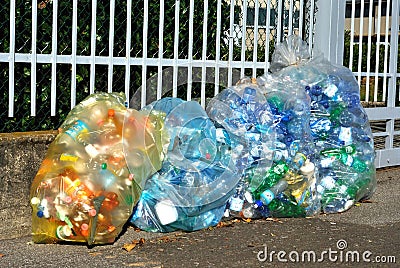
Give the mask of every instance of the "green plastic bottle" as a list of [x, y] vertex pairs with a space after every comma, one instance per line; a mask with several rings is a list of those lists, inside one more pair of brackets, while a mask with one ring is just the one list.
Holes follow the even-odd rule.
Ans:
[[306, 212], [304, 208], [300, 206], [293, 202], [288, 201], [288, 202], [278, 199], [277, 200], [276, 198], [272, 200], [268, 206], [271, 216], [280, 218], [285, 217], [297, 217], [295, 218], [302, 217], [306, 217]]
[[289, 169], [288, 165], [283, 161], [279, 161], [279, 162], [275, 164], [269, 169], [268, 169], [262, 182], [252, 191], [254, 195], [256, 200], [260, 200], [260, 194], [264, 192], [265, 190], [269, 189], [285, 176]]
[[354, 144], [343, 146], [339, 148], [332, 148], [326, 149], [321, 151], [320, 154], [324, 156], [329, 156], [334, 157], [340, 161], [343, 164], [352, 168], [359, 173], [362, 173], [366, 171], [368, 167], [366, 163], [362, 161], [358, 158], [353, 155], [356, 153], [356, 148]]

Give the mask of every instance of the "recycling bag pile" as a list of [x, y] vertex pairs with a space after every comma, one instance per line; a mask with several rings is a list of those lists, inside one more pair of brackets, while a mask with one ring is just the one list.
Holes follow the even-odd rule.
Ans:
[[205, 109], [196, 102], [172, 98], [162, 98], [137, 111], [126, 107], [124, 93], [94, 93], [71, 110], [50, 147], [31, 186], [31, 194], [33, 239], [35, 243], [83, 242], [89, 245], [113, 243], [127, 222], [149, 232], [168, 232], [176, 230], [194, 231], [216, 225], [225, 217], [262, 218], [269, 217], [299, 217], [314, 216], [320, 213], [336, 213], [346, 211], [357, 201], [371, 197], [376, 187], [373, 139], [367, 116], [360, 103], [359, 88], [351, 71], [344, 67], [331, 64], [322, 57], [310, 57], [307, 46], [299, 38], [291, 37], [276, 47], [270, 72], [255, 79], [242, 78], [235, 86], [225, 89], [209, 101]]

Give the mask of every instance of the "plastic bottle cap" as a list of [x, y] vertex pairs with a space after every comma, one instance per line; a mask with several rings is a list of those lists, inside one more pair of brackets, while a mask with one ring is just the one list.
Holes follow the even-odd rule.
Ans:
[[262, 194], [261, 192], [260, 198], [263, 202], [266, 206], [267, 205], [275, 198], [275, 195], [271, 190], [267, 189], [269, 190], [265, 190]]
[[97, 211], [94, 209], [90, 209], [88, 212], [89, 215], [93, 217], [97, 214]]
[[37, 217], [41, 218], [45, 215], [44, 214], [42, 210], [38, 210], [40, 211], [37, 211], [36, 216], [37, 214]]
[[102, 163], [101, 165], [101, 169], [105, 170], [106, 168], [107, 170], [107, 163]]
[[114, 117], [115, 115], [115, 110], [113, 109], [109, 109], [108, 112], [108, 116], [110, 117]]
[[85, 145], [85, 150], [91, 158], [95, 158], [97, 157], [99, 153], [97, 149], [91, 144], [90, 144], [86, 146]]
[[315, 168], [315, 166], [312, 162], [306, 161], [304, 165], [300, 168], [301, 173], [304, 175], [309, 175], [314, 172]]
[[89, 229], [89, 228], [88, 224], [84, 223], [81, 225], [81, 230], [83, 230], [84, 231]]
[[70, 196], [66, 196], [64, 199], [65, 202], [67, 203], [71, 203], [72, 202], [72, 198]]
[[36, 197], [33, 197], [31, 200], [31, 204], [34, 205], [38, 205], [40, 203], [40, 199]]
[[168, 200], [165, 200], [158, 202], [155, 206], [156, 213], [161, 223], [161, 224], [166, 225], [176, 221], [178, 218], [178, 213], [175, 207], [172, 202], [173, 201]]
[[66, 225], [62, 227], [62, 230], [65, 236], [71, 236], [72, 234], [72, 232], [70, 228]]
[[48, 202], [47, 199], [42, 199], [40, 203], [42, 205], [40, 206], [47, 207]]

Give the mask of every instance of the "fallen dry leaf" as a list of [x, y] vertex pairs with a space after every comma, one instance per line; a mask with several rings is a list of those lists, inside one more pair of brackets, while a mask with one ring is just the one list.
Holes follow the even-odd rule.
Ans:
[[279, 223], [283, 223], [280, 219], [276, 218], [266, 218], [267, 221], [278, 222]]
[[139, 240], [136, 239], [131, 242], [131, 243], [124, 244], [122, 248], [128, 252], [130, 252], [132, 250], [138, 245], [140, 246], [144, 244], [145, 240], [144, 238], [140, 238]]
[[245, 222], [250, 223], [252, 220], [249, 218], [245, 219], [242, 220]]
[[176, 237], [164, 236], [159, 238], [158, 237], [158, 242], [160, 243], [164, 243], [176, 241], [177, 239]]
[[99, 252], [92, 252], [90, 253], [89, 254], [89, 255], [94, 256], [100, 255], [103, 253]]
[[231, 227], [233, 226], [233, 222], [219, 222], [216, 226], [216, 228], [227, 227]]

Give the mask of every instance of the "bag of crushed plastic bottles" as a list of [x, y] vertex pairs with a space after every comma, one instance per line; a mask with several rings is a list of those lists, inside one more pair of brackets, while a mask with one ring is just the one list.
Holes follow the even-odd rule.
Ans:
[[[278, 125], [281, 120], [286, 124], [291, 120], [300, 119], [301, 115], [289, 114], [288, 110], [296, 108], [299, 114], [301, 108], [303, 112], [302, 116], [306, 116], [307, 102], [298, 104], [297, 102], [291, 103], [293, 97], [272, 95], [265, 97], [259, 86], [247, 78], [243, 78], [236, 86], [224, 90], [212, 99], [207, 107], [208, 114], [227, 134], [230, 138], [232, 147], [238, 152], [235, 156], [237, 166], [242, 178], [237, 186], [236, 192], [228, 202], [226, 216], [240, 216], [245, 218], [276, 217], [303, 217], [307, 214], [303, 204], [299, 201], [304, 201], [307, 192], [304, 185], [314, 178], [300, 179], [294, 175], [295, 170], [289, 170], [290, 161], [295, 162], [298, 171], [306, 160], [305, 154], [307, 150], [300, 150], [304, 141], [301, 132], [296, 140], [293, 133], [282, 133], [282, 128], [288, 126]], [[310, 178], [313, 174], [314, 170], [307, 170]], [[296, 192], [296, 198], [303, 200], [296, 200], [291, 193]], [[297, 129], [297, 124], [292, 127]], [[302, 129], [296, 132], [306, 131]], [[286, 105], [284, 110], [282, 105]], [[282, 152], [286, 150], [286, 154]]]
[[[161, 167], [162, 152], [152, 147], [150, 151], [144, 144], [151, 143], [158, 148], [162, 147], [159, 135], [162, 122], [158, 122], [159, 126], [155, 129], [152, 122], [146, 121], [147, 115], [133, 112], [126, 116], [125, 97], [123, 93], [97, 93], [91, 95], [79, 104], [73, 108], [60, 128], [57, 137], [50, 145], [47, 153], [31, 186], [30, 198], [33, 211], [32, 223], [33, 235], [33, 241], [37, 243], [72, 242], [85, 242], [89, 245], [111, 243], [115, 240], [128, 220], [141, 194], [141, 187], [152, 171], [148, 166], [154, 166], [155, 171]], [[124, 153], [123, 134], [126, 143], [134, 148], [140, 149], [143, 157], [141, 162], [131, 172], [128, 168]], [[129, 118], [137, 124], [124, 124], [125, 118]]]
[[138, 227], [144, 230], [154, 232], [168, 232], [176, 230], [194, 231], [218, 224], [222, 218], [227, 200], [232, 194], [240, 177], [238, 175], [230, 157], [230, 148], [225, 142], [218, 140], [225, 137], [219, 137], [213, 124], [202, 107], [195, 101], [185, 101], [175, 98], [163, 98], [141, 109], [151, 114], [165, 113], [164, 126], [168, 132], [169, 143], [163, 164], [160, 170], [147, 180], [141, 197], [134, 211], [131, 222]]
[[[281, 172], [275, 172], [269, 173], [270, 176], [265, 177], [262, 186], [273, 192], [277, 199], [282, 201], [287, 200], [286, 204], [282, 203], [282, 210], [278, 213], [271, 211], [272, 216], [286, 217], [311, 216], [320, 212], [320, 201], [318, 197], [316, 189], [318, 177], [318, 171], [315, 164], [315, 158], [316, 150], [313, 141], [309, 125], [310, 115], [310, 98], [305, 92], [302, 86], [297, 83], [267, 74], [257, 78], [257, 82], [261, 91], [265, 96], [271, 108], [276, 135], [273, 167], [277, 167], [282, 166]], [[289, 207], [292, 207], [299, 213], [294, 215]]]
[[317, 153], [316, 155], [319, 178], [317, 190], [321, 197], [322, 210], [326, 213], [342, 212], [348, 209], [357, 201], [371, 197], [376, 188], [376, 171], [374, 163], [375, 154], [372, 134], [367, 115], [360, 102], [359, 86], [352, 72], [346, 67], [332, 64], [320, 55], [311, 58], [308, 47], [298, 36], [289, 36], [285, 42], [277, 45], [272, 59], [271, 70], [275, 76], [284, 81], [288, 81], [300, 84], [311, 99], [311, 114], [309, 123], [312, 136]]

